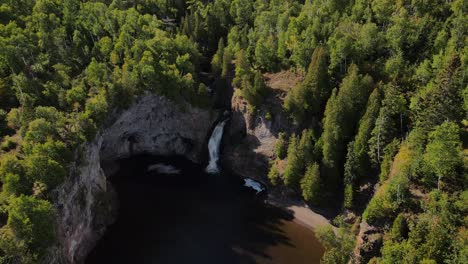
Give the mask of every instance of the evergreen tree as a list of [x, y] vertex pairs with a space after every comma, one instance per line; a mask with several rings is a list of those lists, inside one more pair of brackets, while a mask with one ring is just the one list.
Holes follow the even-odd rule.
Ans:
[[444, 68], [433, 82], [430, 83], [415, 96], [412, 98], [411, 107], [415, 125], [427, 130], [442, 123], [447, 120], [461, 121], [461, 119], [467, 117], [463, 113], [463, 99], [461, 98], [462, 90], [467, 83], [463, 84], [463, 76], [460, 58], [454, 54], [446, 64]]
[[225, 78], [227, 77], [230, 70], [230, 66], [232, 61], [232, 54], [230, 50], [230, 49], [225, 48], [224, 51], [222, 61], [222, 66], [221, 77]]
[[328, 87], [329, 83], [327, 69], [328, 68], [327, 61], [327, 53], [324, 47], [319, 47], [314, 50], [307, 74], [303, 82], [292, 89], [288, 94], [285, 100], [284, 105], [285, 109], [292, 114], [295, 119], [300, 122], [306, 120], [306, 117], [315, 116], [320, 117], [323, 108], [326, 100], [330, 96], [330, 91]]
[[286, 134], [282, 132], [280, 132], [278, 136], [278, 139], [276, 143], [276, 154], [277, 158], [282, 159], [286, 158], [287, 154], [287, 148], [288, 150], [287, 143]]
[[252, 86], [248, 80], [248, 76], [244, 76], [242, 84], [242, 94], [249, 104], [255, 107], [259, 106], [262, 104], [264, 97], [266, 94], [266, 86], [264, 82], [263, 78], [260, 72], [258, 70], [255, 74], [254, 80], [254, 84]]
[[346, 152], [345, 148], [357, 125], [359, 119], [366, 103], [372, 86], [372, 80], [368, 75], [364, 76], [359, 73], [356, 65], [352, 65], [342, 83], [338, 92], [333, 92], [326, 106], [324, 120], [323, 143], [323, 163], [328, 170], [327, 178], [329, 178], [329, 187], [337, 183], [338, 179], [337, 170], [343, 163]]
[[304, 176], [301, 181], [301, 185], [302, 195], [305, 200], [314, 204], [319, 204], [321, 195], [320, 174], [319, 166], [316, 162], [312, 164], [307, 166], [306, 172]]
[[381, 96], [380, 88], [376, 87], [369, 97], [366, 111], [359, 123], [358, 131], [354, 140], [348, 146], [346, 162], [344, 166], [345, 199], [345, 207], [349, 208], [353, 205], [354, 189], [356, 184], [362, 179], [372, 173], [369, 161], [368, 151], [369, 151], [367, 142], [371, 135], [372, 130], [379, 112]]
[[303, 170], [303, 162], [300, 151], [299, 144], [299, 139], [294, 133], [289, 140], [287, 160], [287, 164], [284, 173], [284, 184], [288, 187], [298, 189], [300, 181], [302, 176]]
[[306, 129], [302, 131], [301, 137], [299, 143], [300, 152], [304, 163], [309, 163], [314, 161], [314, 146], [316, 141], [313, 130], [311, 129]]
[[[446, 184], [450, 184], [456, 188], [461, 188], [467, 182], [468, 178], [463, 170], [462, 143], [459, 134], [459, 126], [452, 122], [444, 122], [443, 124], [435, 128], [435, 130], [429, 134], [429, 139], [424, 156], [424, 161], [427, 167], [427, 171], [433, 172], [434, 175], [437, 179], [437, 188], [440, 189]], [[429, 179], [428, 182], [432, 182]]]
[[274, 161], [270, 163], [270, 169], [268, 174], [268, 178], [271, 184], [276, 185], [278, 185], [280, 181], [280, 177], [277, 166], [276, 161]]
[[406, 100], [398, 87], [392, 84], [384, 85], [384, 98], [382, 102], [382, 107], [380, 108], [379, 115], [375, 121], [375, 125], [372, 131], [372, 135], [369, 141], [369, 155], [374, 165], [381, 163], [383, 156], [383, 151], [386, 145], [390, 143], [395, 138], [402, 138], [406, 130], [405, 125], [407, 122], [407, 105]]
[[223, 38], [221, 38], [219, 39], [218, 48], [212, 59], [211, 63], [212, 71], [215, 75], [220, 75], [222, 71], [223, 65], [224, 51], [225, 47], [224, 46], [224, 42]]
[[401, 212], [394, 220], [389, 234], [392, 240], [397, 241], [401, 241], [405, 239], [407, 239], [409, 230], [408, 229], [408, 225], [404, 215]]

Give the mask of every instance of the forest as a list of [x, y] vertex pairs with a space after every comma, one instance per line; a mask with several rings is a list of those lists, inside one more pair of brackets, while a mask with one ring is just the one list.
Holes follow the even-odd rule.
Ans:
[[[280, 133], [268, 178], [273, 185], [291, 189], [313, 206], [326, 206], [330, 200], [339, 201], [342, 212], [352, 212], [358, 217], [351, 223], [339, 215], [333, 222], [340, 228], [338, 234], [329, 229], [320, 230], [317, 235], [326, 248], [322, 263], [347, 263], [353, 260], [357, 226], [362, 221], [384, 230], [382, 246], [363, 263], [468, 263], [468, 45], [468, 2], [463, 0], [281, 0], [101, 0], [89, 1], [67, 0], [0, 0], [0, 256], [0, 263], [46, 263], [48, 248], [57, 243], [54, 224], [56, 217], [56, 189], [68, 176], [69, 170], [85, 143], [91, 141], [116, 109], [124, 109], [145, 92], [161, 94], [175, 101], [185, 101], [202, 108], [217, 107], [211, 90], [232, 88], [246, 100], [252, 114], [269, 107], [265, 99], [272, 92], [265, 82], [264, 74], [288, 71], [303, 76], [303, 81], [288, 90], [283, 100], [283, 109], [299, 129], [295, 133]], [[206, 74], [217, 80], [215, 88], [207, 81]], [[285, 169], [277, 167], [278, 161], [286, 161]], [[368, 194], [375, 185], [375, 193]]]

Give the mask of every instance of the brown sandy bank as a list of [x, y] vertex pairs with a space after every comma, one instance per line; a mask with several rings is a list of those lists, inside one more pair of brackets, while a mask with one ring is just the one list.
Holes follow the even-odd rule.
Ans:
[[282, 199], [275, 197], [270, 196], [266, 199], [266, 203], [271, 205], [285, 209], [289, 213], [291, 213], [294, 217], [294, 221], [304, 226], [313, 230], [319, 227], [331, 225], [330, 221], [322, 214], [331, 215], [332, 212], [325, 210], [321, 214], [315, 211], [308, 206], [302, 201], [297, 201], [286, 199]]

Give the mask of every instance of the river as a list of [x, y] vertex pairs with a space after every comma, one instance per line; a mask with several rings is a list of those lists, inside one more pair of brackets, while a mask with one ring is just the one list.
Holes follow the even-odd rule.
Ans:
[[[86, 263], [201, 263], [205, 264], [254, 263], [272, 263], [283, 264], [318, 263], [324, 250], [315, 237], [312, 231], [294, 222], [291, 216], [280, 209], [264, 204], [262, 199], [251, 190], [243, 186], [243, 182], [239, 177], [225, 173], [217, 174], [207, 174], [204, 168], [179, 157], [162, 158], [144, 155], [120, 161], [121, 169], [111, 180], [117, 191], [120, 205], [118, 218], [88, 257]], [[148, 167], [161, 168], [168, 164], [175, 168], [164, 169], [169, 173], [181, 172], [177, 174], [163, 174], [156, 171], [148, 172]]]

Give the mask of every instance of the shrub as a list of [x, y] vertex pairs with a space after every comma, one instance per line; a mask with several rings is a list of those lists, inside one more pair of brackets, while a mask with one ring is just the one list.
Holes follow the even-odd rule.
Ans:
[[274, 185], [276, 185], [280, 183], [280, 177], [279, 172], [277, 167], [276, 162], [271, 162], [270, 166], [270, 170], [268, 174], [268, 178], [270, 182]]
[[287, 145], [286, 134], [282, 132], [280, 133], [279, 133], [277, 142], [276, 143], [276, 154], [277, 158], [282, 159], [286, 158], [287, 154]]
[[13, 230], [15, 235], [19, 238], [25, 241], [28, 248], [40, 253], [44, 253], [45, 249], [53, 243], [55, 239], [55, 232], [53, 223], [55, 222], [55, 214], [53, 206], [47, 201], [38, 199], [32, 196], [26, 196], [22, 195], [11, 200], [9, 215], [8, 220], [8, 224]]
[[7, 152], [15, 148], [16, 148], [17, 144], [18, 143], [11, 138], [12, 137], [6, 136], [4, 140], [0, 146], [1, 150]]

